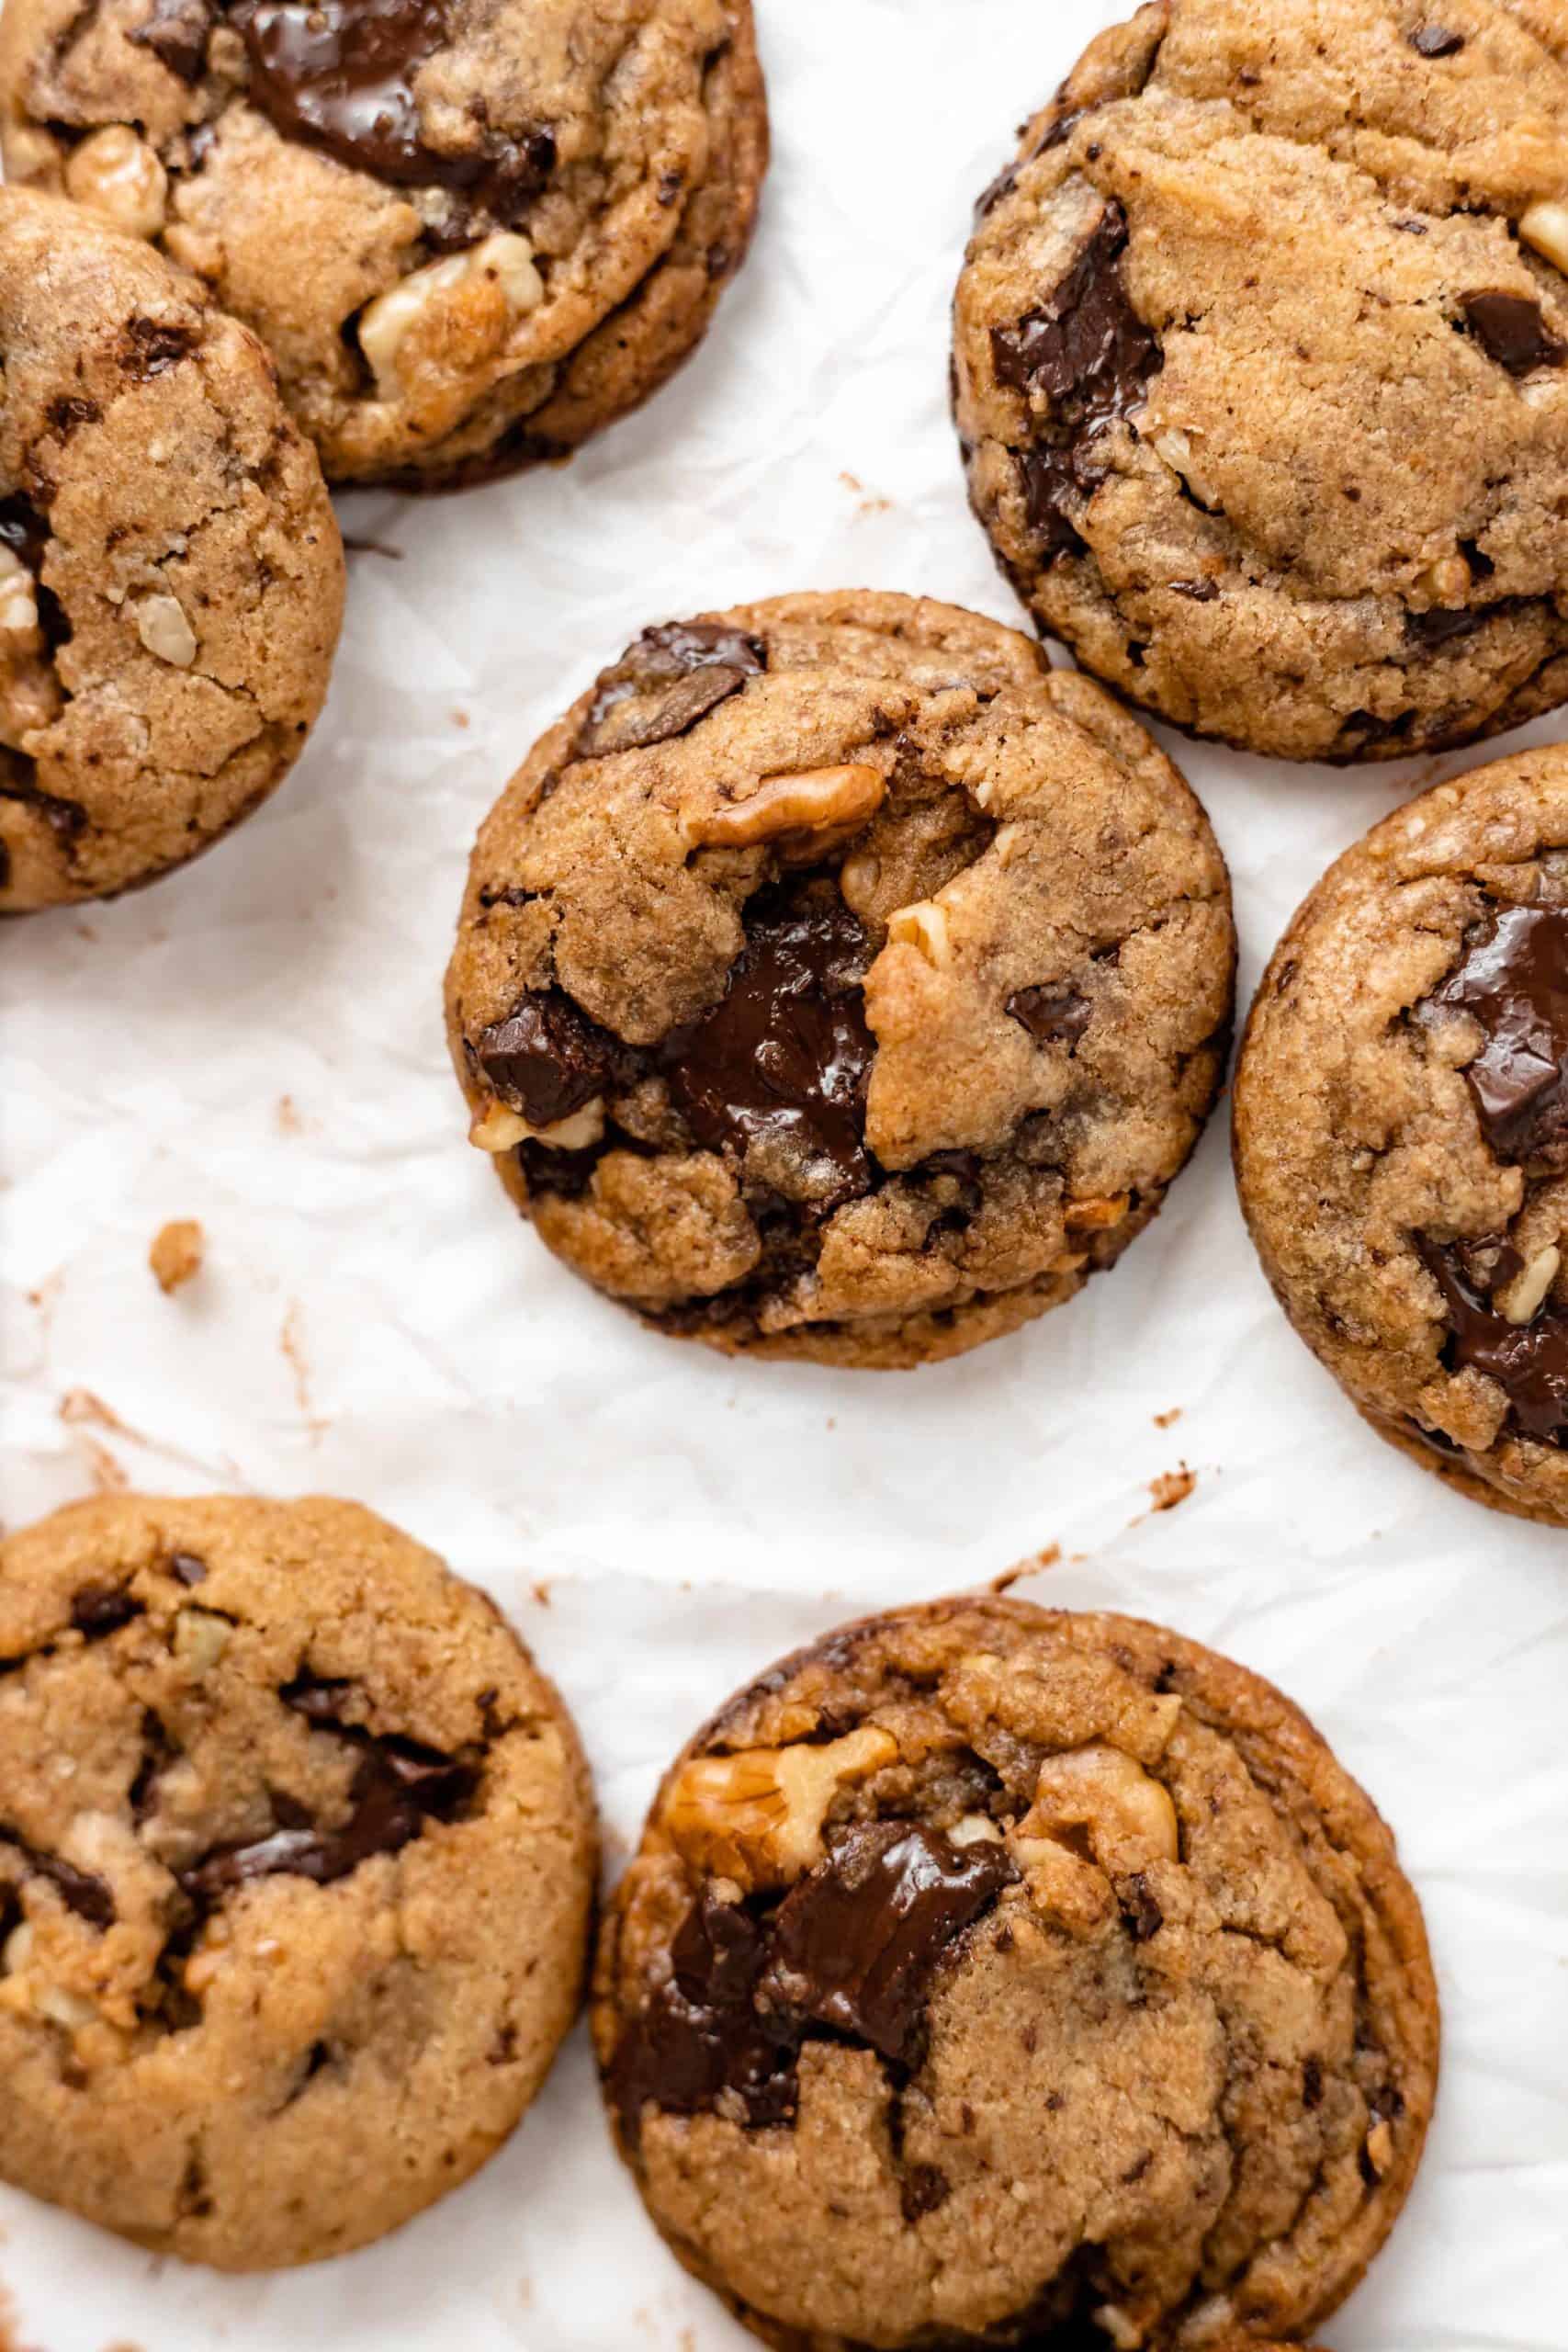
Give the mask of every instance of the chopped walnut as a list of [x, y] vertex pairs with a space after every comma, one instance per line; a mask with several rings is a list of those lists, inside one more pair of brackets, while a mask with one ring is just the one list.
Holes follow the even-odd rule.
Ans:
[[745, 847], [797, 834], [812, 856], [818, 855], [839, 832], [857, 828], [870, 819], [887, 794], [887, 781], [873, 767], [863, 764], [848, 764], [763, 777], [749, 798], [720, 806], [689, 820], [685, 832], [694, 846]]
[[470, 1125], [468, 1139], [472, 1145], [491, 1154], [502, 1154], [532, 1138], [558, 1150], [589, 1149], [602, 1139], [606, 1121], [603, 1097], [597, 1097], [567, 1116], [546, 1126], [537, 1126], [492, 1097]]
[[148, 239], [156, 237], [164, 226], [168, 182], [164, 167], [154, 152], [129, 125], [111, 124], [87, 136], [73, 152], [64, 169], [67, 193], [76, 201], [107, 218], [127, 234]]
[[940, 969], [947, 964], [951, 953], [946, 916], [942, 908], [932, 901], [919, 901], [893, 910], [886, 921], [889, 943], [909, 944], [917, 948], [928, 963]]
[[17, 750], [24, 749], [23, 738], [32, 730], [49, 725], [59, 714], [62, 702], [51, 664], [46, 655], [33, 575], [12, 549], [0, 546], [0, 743]]
[[734, 1880], [745, 1891], [792, 1883], [821, 1858], [823, 1823], [839, 1789], [896, 1761], [897, 1744], [886, 1731], [866, 1724], [835, 1741], [693, 1758], [679, 1772], [663, 1803], [663, 1826], [682, 1857], [696, 1869]]
[[175, 667], [187, 668], [194, 662], [198, 642], [182, 605], [172, 594], [159, 593], [141, 597], [133, 607], [138, 636], [146, 651]]
[[1518, 221], [1518, 235], [1559, 270], [1568, 275], [1568, 203], [1544, 200], [1530, 206]]
[[513, 322], [537, 308], [545, 292], [527, 239], [507, 232], [488, 238], [468, 250], [412, 271], [389, 291], [372, 300], [358, 316], [358, 343], [375, 376], [378, 397], [388, 401], [400, 400], [414, 388], [404, 380], [407, 366], [404, 346], [414, 331], [431, 326], [469, 289], [487, 282], [500, 292], [508, 322]]
[[1096, 1742], [1047, 1758], [1039, 1770], [1032, 1804], [1014, 1831], [1011, 1843], [1026, 1865], [1038, 1843], [1061, 1843], [1063, 1832], [1083, 1831], [1096, 1864], [1109, 1877], [1140, 1872], [1156, 1860], [1175, 1861], [1179, 1854], [1179, 1824], [1168, 1790], [1130, 1757], [1107, 1745]]

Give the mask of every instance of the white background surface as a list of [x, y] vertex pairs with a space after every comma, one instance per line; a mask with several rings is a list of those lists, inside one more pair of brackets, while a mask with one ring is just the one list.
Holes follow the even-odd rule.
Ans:
[[[1305, 1706], [1393, 1822], [1427, 1907], [1447, 2008], [1446, 2079], [1426, 2171], [1392, 2245], [1331, 2333], [1336, 2352], [1562, 2352], [1568, 2334], [1568, 1540], [1470, 1507], [1374, 1440], [1283, 1325], [1243, 1237], [1220, 1116], [1153, 1231], [1076, 1305], [957, 1363], [904, 1376], [738, 1365], [644, 1332], [547, 1258], [472, 1149], [442, 1042], [439, 989], [474, 828], [535, 735], [646, 622], [762, 594], [859, 583], [931, 594], [1020, 618], [966, 508], [945, 400], [946, 311], [973, 199], [1089, 35], [1121, 10], [1080, 0], [758, 0], [777, 149], [757, 247], [702, 354], [661, 398], [565, 469], [429, 505], [364, 496], [344, 503], [344, 529], [402, 550], [352, 555], [349, 618], [330, 708], [296, 777], [224, 847], [147, 894], [9, 926], [4, 960], [5, 1522], [14, 1526], [109, 1477], [152, 1490], [332, 1491], [370, 1501], [498, 1595], [575, 1706], [594, 1763], [615, 1868], [664, 1759], [706, 1708], [788, 1645], [858, 1610], [973, 1584], [1055, 1543], [1065, 1556], [1022, 1592], [1151, 1614], [1269, 1673]], [[607, 2147], [581, 2029], [523, 2131], [479, 2180], [380, 2248], [311, 2273], [234, 2282], [183, 2270], [0, 2190], [0, 2276], [17, 2352], [284, 2352], [304, 2341], [361, 2352], [725, 2352], [747, 2341], [662, 2252]], [[1349, 775], [1251, 762], [1172, 740], [1232, 863], [1248, 991], [1273, 939], [1324, 864], [1400, 797], [1465, 757]], [[205, 1222], [208, 1270], [165, 1300], [145, 1267], [152, 1232], [175, 1215]], [[1150, 1516], [1148, 1481], [1185, 1462], [1198, 1485], [1179, 1509]]]

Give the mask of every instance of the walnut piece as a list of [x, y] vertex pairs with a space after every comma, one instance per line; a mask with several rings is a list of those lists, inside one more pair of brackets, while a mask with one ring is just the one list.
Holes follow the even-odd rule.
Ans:
[[919, 901], [893, 910], [887, 918], [887, 933], [890, 944], [907, 944], [915, 947], [933, 967], [942, 968], [949, 962], [950, 944], [946, 915], [941, 907], [932, 901]]
[[65, 168], [66, 190], [74, 200], [109, 219], [123, 232], [140, 238], [155, 238], [164, 226], [168, 182], [164, 167], [152, 148], [129, 125], [112, 124], [89, 135], [73, 151]]
[[157, 658], [177, 668], [187, 668], [194, 662], [198, 642], [182, 605], [174, 595], [165, 592], [150, 594], [139, 599], [134, 607], [137, 633], [144, 649]]
[[485, 1107], [470, 1125], [468, 1139], [473, 1146], [492, 1154], [502, 1154], [528, 1139], [537, 1140], [559, 1150], [583, 1150], [596, 1145], [604, 1134], [605, 1115], [603, 1097], [596, 1097], [576, 1111], [547, 1126], [536, 1126], [494, 1098], [488, 1099]]
[[1558, 1247], [1550, 1244], [1536, 1252], [1508, 1285], [1495, 1295], [1495, 1303], [1501, 1314], [1512, 1324], [1522, 1327], [1531, 1321], [1544, 1301], [1559, 1271], [1562, 1257]]
[[680, 1770], [663, 1803], [663, 1827], [683, 1860], [695, 1869], [731, 1879], [746, 1892], [790, 1884], [822, 1857], [822, 1826], [838, 1790], [894, 1762], [899, 1751], [890, 1733], [865, 1724], [834, 1742], [693, 1758]]
[[1559, 201], [1542, 200], [1529, 208], [1518, 222], [1518, 235], [1558, 269], [1568, 275], [1568, 204]]
[[807, 837], [801, 843], [815, 855], [841, 830], [853, 830], [867, 821], [886, 797], [887, 781], [870, 765], [853, 763], [762, 777], [750, 797], [694, 816], [687, 821], [684, 834], [693, 846], [743, 847], [794, 835]]
[[360, 347], [374, 374], [378, 397], [390, 402], [405, 397], [412, 388], [404, 379], [402, 347], [412, 331], [456, 304], [467, 289], [487, 280], [498, 289], [510, 322], [536, 310], [545, 294], [528, 240], [513, 232], [500, 232], [466, 250], [411, 272], [385, 294], [368, 303], [359, 316], [357, 332]]
[[1141, 1872], [1153, 1861], [1179, 1860], [1179, 1840], [1178, 1818], [1168, 1792], [1132, 1758], [1105, 1744], [1097, 1742], [1048, 1758], [1039, 1770], [1032, 1804], [1009, 1840], [1026, 1867], [1034, 1857], [1031, 1849], [1064, 1842], [1064, 1833], [1078, 1831], [1084, 1834], [1095, 1863], [1109, 1878]]

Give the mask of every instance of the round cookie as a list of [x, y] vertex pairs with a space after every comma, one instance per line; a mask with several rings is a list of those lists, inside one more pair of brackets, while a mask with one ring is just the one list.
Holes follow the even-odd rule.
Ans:
[[291, 767], [323, 702], [343, 610], [344, 553], [315, 454], [286, 415], [267, 356], [248, 330], [220, 314], [193, 280], [89, 212], [52, 198], [3, 187], [0, 199], [0, 913], [114, 894], [149, 880], [204, 850], [265, 799]]
[[579, 2005], [595, 1869], [595, 1830], [586, 1768], [561, 1703], [485, 1595], [452, 1577], [435, 1556], [367, 1510], [340, 1501], [158, 1500], [122, 1497], [64, 1510], [0, 1546], [0, 2177], [152, 2248], [235, 2271], [315, 2261], [377, 2239], [462, 2182], [491, 2154], [528, 2107]]
[[1157, 0], [1095, 40], [983, 199], [956, 295], [954, 397], [972, 502], [1001, 563], [1042, 628], [1066, 639], [1085, 665], [1174, 724], [1279, 757], [1349, 762], [1428, 752], [1495, 733], [1568, 699], [1568, 18], [1535, 0]]
[[1568, 747], [1553, 746], [1497, 763], [1428, 791], [1382, 822], [1331, 866], [1286, 930], [1257, 994], [1235, 1083], [1235, 1156], [1242, 1203], [1268, 1276], [1297, 1330], [1379, 1431], [1477, 1500], [1568, 1526]]
[[264, 336], [277, 361], [286, 400], [320, 448], [328, 479], [444, 488], [559, 456], [654, 391], [701, 338], [719, 293], [744, 257], [767, 158], [767, 118], [749, 0], [8, 0], [0, 31], [0, 141], [8, 177], [60, 189], [105, 210], [209, 281], [224, 305]]
[[538, 743], [479, 831], [447, 985], [450, 1043], [479, 1143], [550, 1249], [652, 1325], [726, 1349], [872, 1366], [909, 1365], [960, 1352], [1067, 1299], [1146, 1224], [1194, 1145], [1222, 1075], [1231, 1012], [1234, 943], [1225, 866], [1200, 805], [1148, 736], [1087, 678], [1049, 669], [1029, 640], [988, 620], [935, 603], [856, 592], [794, 596], [648, 629]]
[[959, 1598], [861, 1622], [783, 1662], [719, 1711], [667, 1775], [602, 1929], [592, 2018], [615, 2131], [653, 2218], [680, 2259], [778, 2352], [835, 2352], [1039, 2344], [1190, 2352], [1304, 2331], [1351, 2290], [1388, 2233], [1414, 2178], [1434, 2099], [1439, 2019], [1421, 1915], [1385, 1826], [1302, 1714], [1253, 1674], [1163, 1629], [1130, 1619]]

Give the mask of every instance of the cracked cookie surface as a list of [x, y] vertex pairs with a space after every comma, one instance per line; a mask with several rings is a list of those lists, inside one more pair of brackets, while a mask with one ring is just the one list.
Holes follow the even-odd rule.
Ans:
[[947, 605], [860, 592], [790, 597], [649, 629], [537, 744], [479, 831], [446, 990], [452, 1051], [480, 1145], [549, 1248], [654, 1326], [728, 1350], [901, 1366], [958, 1352], [1066, 1300], [1146, 1224], [1194, 1145], [1224, 1070], [1235, 944], [1224, 865], [1201, 808], [1145, 732], [1085, 677], [1050, 670], [1020, 634]]
[[1564, 1526], [1568, 1519], [1568, 748], [1549, 747], [1481, 768], [1420, 796], [1346, 852], [1308, 897], [1278, 945], [1255, 1002], [1235, 1083], [1235, 1159], [1244, 1209], [1274, 1291], [1299, 1332], [1378, 1431], [1477, 1500]]
[[592, 2021], [614, 2128], [653, 2218], [679, 2257], [779, 2352], [954, 2352], [1047, 2343], [1098, 2352], [1230, 2347], [1304, 2331], [1348, 2293], [1391, 2228], [1416, 2172], [1433, 2101], [1438, 2014], [1420, 1912], [1382, 1822], [1299, 1712], [1256, 1676], [1169, 1632], [1129, 1619], [961, 1598], [861, 1622], [783, 1662], [727, 1705], [675, 1761], [604, 1922]]
[[538, 2087], [579, 2002], [596, 1860], [587, 1771], [561, 1703], [490, 1601], [385, 1521], [345, 1502], [118, 1498], [73, 1506], [7, 1541], [0, 1557], [0, 2177], [156, 2250], [237, 2270], [332, 2256], [380, 2236], [468, 2177], [513, 2128]]
[[1159, 0], [1094, 42], [982, 200], [954, 303], [954, 398], [972, 502], [1001, 563], [1042, 628], [1066, 640], [1084, 665], [1178, 726], [1280, 757], [1350, 762], [1429, 751], [1494, 734], [1568, 699], [1568, 30], [1559, 7], [1516, 0]]
[[273, 350], [288, 405], [319, 446], [329, 479], [442, 488], [559, 456], [655, 390], [701, 338], [719, 294], [744, 257], [767, 158], [766, 107], [747, 0], [9, 0], [0, 29], [0, 135], [8, 178], [71, 192], [195, 271]]
[[342, 613], [344, 560], [315, 454], [286, 415], [267, 356], [247, 330], [218, 313], [194, 281], [85, 210], [51, 198], [0, 187], [0, 912], [19, 912], [113, 893], [149, 881], [209, 846], [276, 788], [297, 757], [324, 698]]

